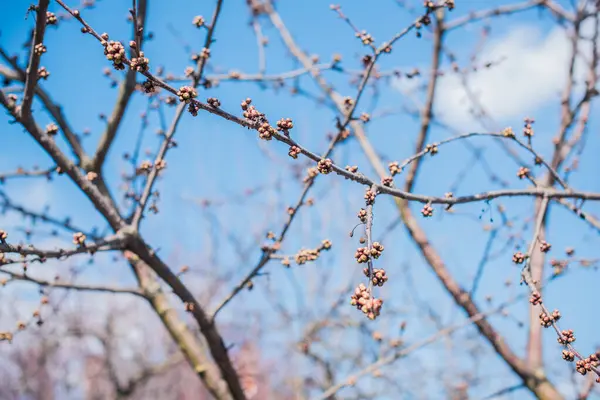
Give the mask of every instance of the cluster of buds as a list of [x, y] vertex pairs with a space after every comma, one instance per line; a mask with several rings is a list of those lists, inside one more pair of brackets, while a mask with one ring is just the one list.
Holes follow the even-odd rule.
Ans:
[[370, 278], [373, 284], [373, 285], [382, 287], [381, 286], [388, 280], [388, 278], [384, 269], [376, 269], [378, 268], [373, 269], [373, 271], [372, 276], [369, 272], [369, 268], [364, 268], [363, 271], [366, 277]]
[[562, 357], [565, 361], [572, 362], [573, 362], [575, 358], [575, 354], [571, 351], [566, 349], [562, 351]]
[[574, 333], [572, 329], [568, 329], [570, 330], [562, 330], [561, 333], [557, 339], [558, 343], [564, 345], [566, 345], [574, 342], [575, 338]]
[[50, 73], [46, 68], [46, 67], [41, 66], [38, 70], [37, 76], [38, 74], [38, 79], [42, 79], [47, 80], [47, 79], [50, 75]]
[[398, 162], [396, 161], [392, 162], [390, 162], [388, 166], [388, 170], [389, 170], [392, 176], [394, 176], [397, 174], [401, 173], [402, 170], [401, 169]]
[[156, 88], [154, 82], [151, 81], [151, 80], [147, 80], [143, 82], [142, 87], [145, 93], [154, 93]]
[[290, 146], [288, 154], [291, 157], [295, 159], [297, 159], [299, 154], [301, 153], [301, 149], [297, 146]]
[[276, 132], [276, 130], [267, 122], [263, 122], [258, 129], [259, 137], [260, 139], [267, 140], [267, 141], [272, 140], [273, 136]]
[[526, 117], [524, 120], [524, 126], [523, 133], [525, 137], [530, 138], [534, 135], [534, 131], [532, 127], [532, 124], [536, 121], [532, 118]]
[[350, 136], [350, 130], [348, 129], [342, 129], [338, 134], [338, 139], [339, 141], [343, 141], [349, 138]]
[[86, 179], [91, 182], [92, 182], [97, 179], [98, 175], [97, 173], [93, 171], [89, 171], [86, 175]]
[[115, 41], [109, 41], [103, 40], [102, 44], [104, 45], [104, 53], [107, 59], [113, 63], [113, 67], [117, 70], [121, 70], [125, 69], [123, 62], [125, 58], [125, 49], [122, 43]]
[[363, 45], [371, 45], [374, 41], [373, 37], [365, 31], [363, 30], [362, 32], [358, 32], [354, 35], [362, 41]]
[[217, 98], [211, 97], [207, 99], [207, 102], [210, 106], [215, 108], [219, 108], [221, 105], [220, 101]]
[[558, 275], [563, 272], [566, 267], [567, 269], [567, 267], [569, 263], [567, 260], [561, 260], [551, 259], [549, 264], [553, 267], [555, 276], [556, 275]]
[[205, 24], [205, 19], [201, 16], [195, 16], [192, 23], [198, 28], [203, 27]]
[[160, 171], [166, 168], [167, 164], [167, 162], [163, 159], [157, 159], [155, 163], [155, 167], [157, 171]]
[[205, 47], [206, 48], [203, 48], [199, 56], [202, 59], [208, 59], [210, 56], [210, 49]]
[[46, 126], [46, 134], [53, 136], [57, 134], [59, 129], [57, 125], [53, 123], [51, 123]]
[[375, 201], [376, 195], [376, 194], [373, 190], [367, 189], [365, 193], [364, 198], [366, 202], [367, 205], [373, 205]]
[[588, 372], [592, 372], [592, 370], [600, 365], [598, 354], [592, 354], [582, 360], [577, 361], [576, 366], [576, 370], [582, 375], [586, 375]]
[[508, 128], [503, 129], [501, 133], [504, 137], [511, 138], [515, 138], [515, 136], [514, 132], [511, 127], [506, 127]]
[[366, 314], [369, 319], [374, 319], [380, 315], [381, 308], [383, 304], [383, 300], [374, 298], [364, 284], [359, 284], [354, 293], [351, 297], [351, 305], [356, 307], [359, 310]]
[[46, 12], [46, 24], [49, 25], [56, 25], [58, 22], [58, 20], [55, 14], [51, 12]]
[[13, 334], [10, 332], [0, 332], [0, 341], [8, 341], [9, 343], [11, 342], [13, 338]]
[[542, 311], [539, 315], [540, 323], [543, 327], [547, 328], [551, 326], [552, 326], [553, 323], [557, 321], [561, 318], [561, 314], [558, 310], [554, 310], [551, 315], [546, 314], [546, 312]]
[[302, 265], [306, 263], [306, 262], [313, 261], [317, 260], [320, 254], [319, 250], [317, 249], [302, 249], [294, 256], [295, 260], [295, 261], [298, 265]]
[[370, 257], [370, 253], [368, 248], [366, 247], [361, 247], [357, 249], [355, 253], [355, 257], [358, 263], [365, 263], [369, 261]]
[[425, 204], [422, 209], [420, 213], [424, 216], [422, 217], [432, 217], [433, 215], [433, 206], [432, 208], [431, 204]]
[[430, 153], [432, 156], [438, 153], [438, 148], [437, 144], [433, 143], [435, 144], [427, 144], [425, 150], [426, 153]]
[[84, 246], [85, 245], [86, 235], [81, 232], [76, 232], [78, 233], [73, 234], [73, 243], [76, 245], [80, 246]]
[[367, 212], [365, 209], [361, 208], [357, 215], [359, 219], [362, 223], [366, 223], [367, 221]]
[[365, 55], [361, 58], [361, 62], [364, 68], [366, 68], [371, 64], [373, 60], [373, 56], [369, 54], [366, 55]]
[[522, 264], [525, 260], [526, 256], [520, 251], [519, 251], [515, 253], [514, 252], [512, 259], [513, 263], [518, 264]]
[[540, 246], [540, 251], [544, 253], [547, 253], [551, 248], [551, 244], [545, 241], [541, 241]]
[[36, 44], [34, 48], [34, 54], [38, 56], [40, 56], [45, 53], [46, 53], [47, 50], [46, 46], [41, 43], [37, 44]]
[[329, 174], [333, 169], [333, 164], [331, 160], [332, 159], [326, 158], [328, 159], [322, 159], [318, 162], [317, 167], [320, 173], [325, 174]]
[[385, 177], [381, 179], [381, 184], [384, 186], [390, 187], [393, 186], [393, 178], [391, 177]]
[[153, 166], [151, 161], [147, 160], [146, 160], [142, 162], [140, 166], [137, 170], [138, 175], [144, 173], [148, 173], [151, 171]]
[[566, 260], [558, 260], [554, 258], [550, 260], [550, 265], [555, 268], [559, 268], [561, 269], [566, 268], [569, 264], [570, 263]]
[[374, 242], [370, 250], [366, 247], [361, 247], [357, 249], [355, 253], [355, 257], [358, 263], [365, 263], [369, 261], [371, 257], [376, 259], [380, 257], [385, 247], [378, 242]]
[[354, 100], [350, 97], [345, 97], [343, 100], [343, 104], [346, 109], [351, 109], [354, 104]]
[[180, 102], [190, 103], [193, 99], [197, 97], [197, 92], [193, 87], [189, 86], [182, 86], [177, 92], [177, 97], [178, 95]]
[[200, 109], [200, 105], [196, 102], [190, 102], [188, 105], [188, 111], [193, 117], [197, 116]]
[[[145, 57], [144, 56], [144, 52], [140, 51], [137, 57], [132, 58], [130, 64], [130, 68], [138, 72], [146, 72], [148, 69], [149, 59]], [[133, 41], [129, 45], [137, 43]]]
[[519, 179], [523, 179], [527, 177], [528, 176], [530, 171], [528, 168], [524, 167], [520, 167], [517, 173], [517, 175]]
[[416, 33], [416, 37], [419, 38], [422, 36], [421, 31], [421, 29], [423, 25], [427, 26], [431, 24], [431, 20], [430, 16], [426, 14], [418, 18], [416, 22], [415, 23]]
[[0, 240], [1, 242], [5, 242], [8, 236], [7, 232], [1, 229], [0, 230]]
[[430, 12], [435, 11], [436, 5], [434, 1], [428, 0], [424, 0], [423, 2], [425, 9], [426, 7], [426, 12]]
[[[277, 131], [269, 125], [264, 113], [259, 112], [255, 107], [256, 106], [251, 105], [252, 99], [247, 97], [240, 105], [243, 111], [243, 116], [251, 122], [257, 124], [261, 124], [262, 129], [266, 129], [268, 124], [269, 130], [268, 137], [263, 137], [265, 132], [260, 137], [269, 141], [273, 133]], [[261, 132], [260, 127], [259, 129], [259, 135]]]
[[353, 166], [347, 165], [345, 168], [345, 170], [349, 172], [354, 174], [358, 172], [358, 166]]
[[370, 115], [367, 113], [363, 112], [360, 116], [360, 120], [364, 123], [368, 123], [371, 119]]
[[293, 121], [290, 119], [292, 118], [283, 118], [277, 121], [277, 126], [278, 130], [285, 131], [287, 131], [293, 128]]
[[380, 257], [385, 247], [378, 242], [374, 242], [372, 245], [372, 247], [370, 252], [372, 257], [376, 259]]
[[529, 300], [529, 301], [533, 306], [542, 304], [542, 298], [540, 293], [538, 292], [534, 292], [531, 296]]
[[18, 97], [13, 93], [11, 93], [7, 95], [9, 106], [11, 108], [16, 106], [16, 101], [17, 103]]
[[423, 25], [427, 26], [431, 23], [431, 19], [428, 15], [424, 15], [420, 17], [419, 17], [415, 23], [416, 33], [416, 37], [419, 38], [422, 36], [421, 31], [421, 29]]

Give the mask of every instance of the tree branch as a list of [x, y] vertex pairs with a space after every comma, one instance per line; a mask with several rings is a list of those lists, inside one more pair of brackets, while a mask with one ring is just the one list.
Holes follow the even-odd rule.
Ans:
[[[133, 69], [129, 69], [124, 80], [119, 87], [119, 93], [113, 110], [107, 124], [105, 131], [99, 141], [90, 169], [96, 172], [100, 173], [110, 147], [114, 140], [128, 105], [136, 86], [136, 78], [137, 72]], [[136, 18], [139, 22], [134, 21], [134, 39], [139, 37], [137, 51], [141, 51], [143, 39], [143, 34], [135, 31], [145, 25], [147, 10], [147, 0], [139, 0], [138, 8], [136, 12]], [[132, 53], [137, 50], [131, 49]]]
[[0, 273], [3, 273], [9, 275], [13, 281], [23, 281], [33, 283], [45, 287], [62, 289], [79, 291], [108, 293], [121, 294], [129, 294], [145, 298], [145, 295], [138, 288], [124, 288], [96, 285], [92, 285], [69, 283], [50, 281], [35, 278], [29, 275], [18, 273], [4, 269], [0, 269]]
[[26, 73], [26, 78], [23, 99], [19, 112], [20, 118], [28, 118], [31, 114], [31, 107], [33, 100], [34, 91], [38, 81], [38, 70], [40, 63], [40, 58], [45, 49], [41, 50], [41, 46], [43, 46], [43, 41], [46, 25], [46, 13], [48, 9], [49, 0], [40, 0], [36, 10], [37, 15], [33, 38], [30, 51], [31, 52], [28, 67]]

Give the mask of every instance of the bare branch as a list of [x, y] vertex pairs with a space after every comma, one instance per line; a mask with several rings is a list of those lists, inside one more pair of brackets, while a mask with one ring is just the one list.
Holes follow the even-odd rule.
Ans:
[[27, 71], [23, 100], [19, 110], [20, 118], [24, 119], [29, 117], [31, 113], [31, 107], [33, 100], [34, 91], [38, 81], [38, 70], [40, 63], [40, 57], [46, 50], [43, 42], [46, 25], [46, 13], [48, 9], [49, 0], [40, 0], [36, 10], [37, 15], [33, 38], [30, 52], [31, 52]]
[[9, 275], [13, 281], [23, 281], [33, 283], [43, 287], [89, 292], [96, 292], [120, 294], [129, 294], [145, 298], [145, 296], [138, 288], [123, 288], [107, 286], [79, 284], [67, 282], [53, 281], [47, 281], [42, 279], [38, 279], [27, 274], [20, 274], [15, 272], [0, 268], [0, 272]]

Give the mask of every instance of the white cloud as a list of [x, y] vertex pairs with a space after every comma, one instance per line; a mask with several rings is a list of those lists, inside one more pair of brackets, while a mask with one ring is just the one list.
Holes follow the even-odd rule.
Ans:
[[[517, 26], [509, 29], [506, 34], [495, 39], [478, 55], [481, 62], [504, 60], [490, 69], [483, 68], [468, 75], [470, 92], [475, 94], [483, 107], [495, 121], [500, 122], [535, 114], [535, 111], [549, 102], [556, 101], [566, 81], [567, 71], [571, 49], [571, 45], [564, 29], [557, 27], [546, 33], [533, 26]], [[469, 129], [482, 128], [473, 118], [469, 112], [471, 105], [459, 75], [452, 73], [448, 73], [439, 80], [436, 115], [440, 119], [454, 128]], [[403, 93], [420, 83], [417, 79], [409, 80], [403, 79], [396, 81], [396, 87]], [[577, 68], [577, 77], [582, 81], [583, 68]], [[426, 71], [427, 67], [420, 70]]]

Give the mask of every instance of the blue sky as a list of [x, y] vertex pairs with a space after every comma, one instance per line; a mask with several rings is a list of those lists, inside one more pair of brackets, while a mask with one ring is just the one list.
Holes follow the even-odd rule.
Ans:
[[[289, 160], [286, 146], [273, 142], [259, 142], [255, 133], [204, 113], [195, 118], [185, 114], [176, 136], [179, 146], [169, 153], [167, 170], [159, 183], [161, 212], [144, 220], [143, 232], [166, 260], [204, 270], [231, 271], [235, 283], [251, 269], [261, 253], [256, 243], [267, 230], [279, 231], [288, 205], [295, 202], [301, 190], [287, 166], [305, 162]], [[348, 237], [362, 202], [363, 188], [332, 176], [321, 177], [313, 190], [318, 206], [303, 210], [284, 245], [284, 252], [294, 254], [301, 246], [314, 247], [324, 238], [332, 239], [335, 247], [314, 264], [286, 271], [273, 261], [267, 278], [256, 280], [258, 290], [242, 294], [223, 315], [223, 323], [239, 323], [239, 309], [260, 309], [273, 300], [292, 310], [316, 316], [353, 273], [357, 284], [361, 274], [352, 257], [357, 241]], [[512, 125], [518, 133], [524, 116], [536, 117], [534, 145], [544, 156], [551, 156], [551, 141], [560, 120], [558, 93], [565, 76], [554, 67], [561, 61], [561, 31], [547, 14], [530, 11], [493, 21], [490, 40], [478, 54], [482, 57], [506, 56], [509, 68], [524, 60], [511, 82], [506, 72], [474, 72], [472, 79], [499, 128]], [[41, 61], [53, 75], [42, 85], [61, 106], [75, 132], [92, 131], [84, 141], [86, 151], [92, 152], [104, 127], [98, 113], [110, 114], [117, 93], [101, 73], [108, 66], [99, 43], [89, 36], [81, 34], [77, 23], [70, 21], [48, 30], [45, 41], [48, 51]], [[407, 310], [400, 316], [384, 317], [374, 324], [387, 333], [397, 332], [398, 320], [409, 321], [408, 342], [436, 331], [408, 293], [406, 271], [410, 271], [420, 296], [437, 311], [446, 325], [463, 318], [427, 267], [402, 227], [385, 236], [386, 253], [378, 262], [387, 269], [391, 281], [381, 292], [387, 306]], [[499, 223], [496, 206], [502, 203], [520, 227], [531, 214], [532, 202], [519, 198], [492, 202], [491, 215], [484, 203], [457, 207], [457, 215], [445, 215], [438, 209], [434, 218], [420, 222], [457, 279], [468, 288], [481, 257], [488, 235], [480, 226]], [[223, 83], [209, 91], [200, 90], [199, 98], [218, 97], [226, 110], [239, 113], [239, 102], [248, 96], [273, 121], [286, 116], [294, 119], [294, 136], [308, 148], [320, 153], [327, 145], [325, 134], [336, 129], [332, 110], [300, 96], [289, 96], [289, 86], [278, 92], [250, 83]], [[213, 2], [181, 1], [176, 2], [150, 2], [146, 31], [156, 36], [143, 47], [153, 69], [161, 66], [179, 76], [191, 62], [186, 46], [198, 52], [205, 38], [190, 22], [195, 14], [211, 18]], [[301, 7], [295, 2], [279, 1], [278, 11], [303, 49], [327, 62], [335, 52], [343, 55], [342, 66], [357, 70], [365, 50], [348, 26], [335, 16], [326, 1], [306, 0]], [[235, 70], [252, 73], [258, 70], [257, 48], [244, 1], [226, 1], [211, 55], [210, 74]], [[551, 285], [547, 293], [548, 307], [562, 310], [564, 325], [576, 330], [578, 348], [589, 354], [597, 345], [593, 305], [574, 293], [594, 293], [599, 277], [594, 271], [575, 268]], [[452, 187], [461, 172], [468, 171], [456, 190], [457, 195], [497, 188], [464, 145], [457, 142], [441, 149], [439, 156], [426, 159], [414, 192], [440, 195]], [[64, 176], [49, 184], [39, 181], [10, 181], [0, 189], [39, 210], [49, 203], [53, 216], [72, 216], [74, 223], [87, 227], [102, 223], [90, 205]], [[339, 2], [345, 14], [381, 43], [415, 19], [391, 0], [377, 2], [376, 7], [348, 0]], [[399, 113], [372, 121], [365, 130], [386, 161], [402, 160], [412, 154], [419, 122]], [[597, 257], [598, 234], [560, 207], [553, 207], [550, 215], [549, 240], [555, 249], [549, 257], [561, 258], [564, 247], [576, 246], [578, 257]], [[8, 125], [8, 116], [0, 116], [1, 157], [0, 171], [51, 165], [49, 160], [18, 125]], [[140, 113], [147, 109], [147, 99], [137, 94], [129, 107], [104, 171], [113, 192], [119, 195], [120, 173], [127, 166], [120, 155], [133, 149], [140, 127]], [[485, 294], [492, 293], [497, 304], [525, 288], [504, 288], [506, 278], [518, 282], [518, 269], [510, 262], [512, 247], [487, 265], [477, 299], [483, 307]], [[129, 40], [130, 28], [126, 21], [128, 2], [101, 0], [94, 9], [81, 14], [98, 32], [109, 32], [111, 39]], [[408, 34], [381, 63], [380, 70], [420, 68], [425, 76], [430, 60], [431, 41]], [[28, 1], [16, 1], [5, 4], [0, 45], [14, 53], [21, 48], [34, 21], [24, 19]], [[579, 190], [600, 191], [600, 182], [594, 172], [599, 169], [597, 123], [592, 119], [579, 170], [569, 181]], [[468, 121], [452, 76], [441, 78], [438, 115], [458, 131], [482, 128]], [[380, 82], [376, 96], [368, 90], [357, 110], [374, 113], [411, 104], [402, 92], [409, 85], [402, 81]], [[485, 383], [472, 394], [476, 399], [518, 381], [484, 344]], [[518, 167], [488, 138], [475, 138], [470, 142], [484, 149], [486, 160], [511, 187], [526, 187], [515, 176]], [[269, 43], [267, 50], [267, 72], [272, 75], [297, 68], [268, 21], [262, 20]], [[459, 64], [466, 65], [478, 41], [481, 24], [448, 34], [446, 45], [458, 56]], [[271, 188], [246, 201], [215, 208], [210, 216], [193, 199], [230, 197], [250, 188], [282, 181], [280, 190]], [[122, 263], [97, 263], [83, 276], [95, 280], [134, 283]], [[557, 384], [570, 378], [554, 336], [546, 331], [548, 372]], [[337, 149], [333, 159], [341, 165], [356, 164], [368, 175], [375, 176], [357, 143], [350, 141]], [[510, 318], [491, 318], [520, 355], [524, 348], [526, 333]], [[377, 200], [374, 234], [377, 238], [398, 217], [390, 199]], [[432, 371], [445, 369], [432, 351], [424, 350], [386, 370], [402, 374], [412, 359]], [[457, 1], [457, 9], [447, 17], [451, 20], [471, 10], [509, 3], [505, 1]], [[154, 131], [161, 126], [157, 113], [151, 110], [143, 147], [155, 152], [159, 143]], [[346, 75], [328, 71], [326, 75], [343, 95], [355, 95]], [[323, 273], [331, 284], [332, 292], [307, 297]], [[528, 305], [522, 302], [511, 308], [511, 314], [526, 323]], [[300, 79], [301, 87], [312, 94], [321, 95], [308, 76]], [[33, 104], [40, 126], [51, 122], [38, 103]], [[429, 142], [451, 136], [447, 130], [433, 128]], [[289, 342], [289, 336], [271, 334], [264, 343]], [[289, 334], [298, 339], [303, 330], [301, 324], [291, 324]], [[243, 261], [236, 251], [237, 241], [250, 253]], [[5, 224], [23, 225], [19, 218], [6, 216]], [[461, 368], [473, 367], [462, 351]], [[518, 240], [529, 242], [530, 226]], [[599, 205], [587, 204], [587, 210], [598, 213]], [[520, 391], [511, 398], [525, 399], [528, 393]], [[166, 122], [170, 121], [174, 109], [166, 108]], [[223, 229], [237, 237], [235, 242], [223, 234]], [[345, 365], [340, 378], [352, 370]], [[446, 58], [441, 68], [451, 71]], [[497, 242], [493, 250], [502, 250], [502, 242]], [[278, 351], [267, 352], [276, 360]], [[58, 12], [57, 4], [51, 3], [51, 10]], [[532, 100], [531, 92], [542, 94]], [[499, 235], [506, 242], [506, 230]], [[367, 385], [379, 385], [370, 378]], [[569, 9], [569, 1], [559, 2]]]

